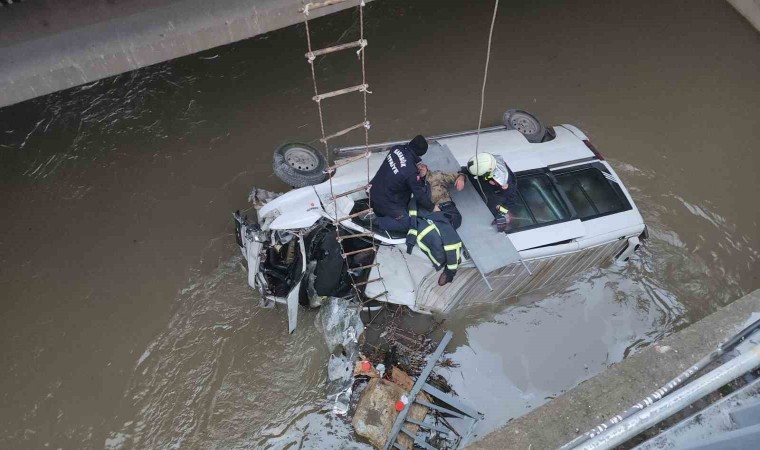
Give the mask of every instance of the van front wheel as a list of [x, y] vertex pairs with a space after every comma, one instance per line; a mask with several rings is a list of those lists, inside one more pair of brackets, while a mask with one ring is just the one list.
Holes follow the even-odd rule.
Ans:
[[327, 162], [325, 157], [315, 149], [307, 144], [297, 143], [289, 143], [280, 147], [274, 152], [273, 159], [273, 169], [275, 174], [283, 181], [291, 186], [298, 188], [318, 184], [322, 182], [326, 179], [326, 174]]

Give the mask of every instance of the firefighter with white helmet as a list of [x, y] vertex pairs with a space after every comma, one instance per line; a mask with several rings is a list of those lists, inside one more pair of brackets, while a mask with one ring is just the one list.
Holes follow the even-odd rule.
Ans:
[[468, 161], [467, 166], [468, 171], [471, 175], [480, 177], [492, 172], [496, 166], [496, 158], [491, 153], [482, 152], [473, 157]]
[[[483, 197], [495, 219], [494, 223], [500, 231], [505, 231], [510, 221], [510, 211], [516, 206], [518, 198], [515, 175], [500, 155], [494, 155], [490, 153], [482, 152], [474, 156], [468, 161], [467, 166], [462, 168], [462, 172], [467, 176], [476, 188], [477, 192]], [[456, 189], [462, 189], [465, 180], [461, 177], [456, 180]]]

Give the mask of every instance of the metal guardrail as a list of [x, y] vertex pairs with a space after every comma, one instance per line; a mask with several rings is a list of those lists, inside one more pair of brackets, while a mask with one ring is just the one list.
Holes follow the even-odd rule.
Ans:
[[760, 366], [760, 345], [755, 345], [752, 349], [708, 373], [658, 402], [575, 448], [579, 450], [595, 450], [612, 449], [685, 408], [701, 398], [711, 393], [742, 375]]
[[714, 391], [744, 374], [760, 366], [760, 345], [753, 341], [751, 348], [699, 378], [681, 387], [684, 382], [726, 353], [732, 350], [749, 338], [760, 329], [760, 320], [756, 320], [685, 371], [640, 402], [564, 445], [559, 449], [588, 450], [611, 449], [629, 440], [654, 425], [672, 416], [697, 400]]
[[658, 401], [682, 385], [691, 378], [727, 352], [732, 350], [747, 338], [760, 329], [760, 320], [754, 322], [720, 345], [712, 352], [651, 394], [625, 411], [596, 426], [584, 434], [577, 437], [572, 441], [562, 446], [559, 450], [564, 450], [578, 447], [584, 442], [604, 432], [609, 428], [633, 415]]

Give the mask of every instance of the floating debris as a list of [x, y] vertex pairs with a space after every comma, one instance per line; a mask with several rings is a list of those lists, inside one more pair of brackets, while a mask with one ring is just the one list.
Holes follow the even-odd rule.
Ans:
[[333, 353], [328, 361], [328, 394], [334, 401], [333, 412], [339, 415], [348, 414], [354, 381], [353, 377], [354, 373], [355, 362], [359, 357], [359, 338], [364, 330], [364, 326], [359, 315], [358, 309], [348, 299], [330, 297], [321, 308], [315, 322], [317, 329], [321, 330], [329, 349]]

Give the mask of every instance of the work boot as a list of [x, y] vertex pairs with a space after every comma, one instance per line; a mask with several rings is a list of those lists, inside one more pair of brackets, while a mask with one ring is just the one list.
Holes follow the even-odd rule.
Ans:
[[497, 216], [492, 223], [496, 228], [498, 232], [506, 232], [511, 222], [511, 217], [509, 213], [508, 213]]

